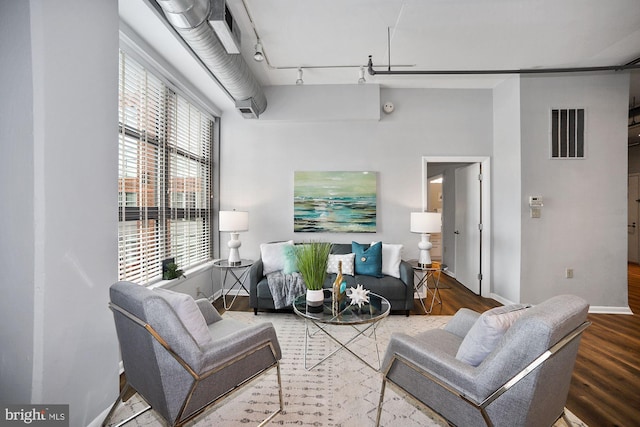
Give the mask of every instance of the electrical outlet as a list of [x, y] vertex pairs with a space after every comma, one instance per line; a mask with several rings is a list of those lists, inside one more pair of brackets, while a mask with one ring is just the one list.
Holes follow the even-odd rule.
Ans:
[[574, 272], [572, 268], [567, 268], [565, 271], [565, 278], [569, 279], [573, 278], [574, 274]]

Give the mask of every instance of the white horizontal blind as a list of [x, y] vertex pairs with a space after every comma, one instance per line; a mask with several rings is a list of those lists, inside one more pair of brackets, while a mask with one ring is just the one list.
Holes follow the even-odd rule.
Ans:
[[213, 121], [171, 90], [122, 51], [120, 55], [119, 150], [119, 280], [130, 280], [143, 285], [162, 278], [162, 260], [172, 257], [182, 270], [210, 259], [211, 146], [213, 142]]

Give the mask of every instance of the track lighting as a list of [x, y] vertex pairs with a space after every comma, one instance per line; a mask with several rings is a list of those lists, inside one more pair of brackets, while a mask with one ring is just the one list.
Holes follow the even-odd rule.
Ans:
[[366, 83], [364, 68], [364, 66], [360, 66], [359, 71], [359, 77], [358, 82], [359, 84], [363, 84]]
[[259, 39], [258, 39], [257, 43], [255, 46], [255, 52], [253, 57], [255, 61], [260, 62], [264, 61], [264, 57], [262, 45]]
[[300, 85], [304, 84], [303, 79], [303, 72], [302, 68], [299, 67], [297, 76], [296, 85]]

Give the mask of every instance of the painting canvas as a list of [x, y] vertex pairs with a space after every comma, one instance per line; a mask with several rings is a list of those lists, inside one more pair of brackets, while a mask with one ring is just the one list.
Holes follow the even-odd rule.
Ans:
[[294, 173], [294, 232], [359, 232], [372, 233], [376, 232], [376, 212], [377, 176], [375, 172], [339, 172], [298, 171]]

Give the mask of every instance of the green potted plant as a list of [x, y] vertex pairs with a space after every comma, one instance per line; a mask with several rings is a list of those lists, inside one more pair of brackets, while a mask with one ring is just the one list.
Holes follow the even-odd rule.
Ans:
[[174, 263], [169, 263], [165, 265], [165, 270], [163, 273], [163, 279], [166, 280], [170, 280], [181, 277], [184, 275], [182, 269], [179, 269], [178, 265]]
[[324, 297], [323, 286], [325, 279], [328, 259], [331, 249], [331, 243], [319, 242], [311, 242], [311, 243], [300, 245], [295, 252], [296, 256], [297, 266], [307, 289], [306, 299], [308, 310], [312, 312], [321, 312], [323, 308]]

